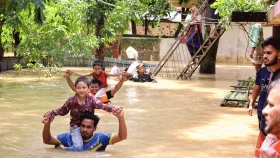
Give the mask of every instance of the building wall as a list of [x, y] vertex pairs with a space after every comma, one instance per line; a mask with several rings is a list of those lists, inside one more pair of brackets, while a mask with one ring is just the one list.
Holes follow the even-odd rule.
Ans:
[[159, 56], [161, 48], [160, 50], [160, 46], [161, 40], [160, 38], [153, 38], [127, 37], [123, 37], [121, 41], [121, 46], [120, 50], [121, 50], [120, 56], [121, 54], [121, 59], [128, 59], [126, 52], [126, 49], [130, 46], [134, 48], [138, 53], [138, 58], [139, 60], [152, 61], [158, 61], [160, 60]]
[[[247, 41], [248, 39], [247, 34], [237, 26], [234, 26], [228, 30], [224, 33], [220, 39], [219, 44], [217, 55], [217, 62], [242, 64], [251, 63], [245, 58], [247, 57], [248, 59], [251, 48], [250, 50], [250, 48]], [[163, 57], [175, 41], [175, 38], [163, 38], [161, 39], [160, 48], [160, 59], [164, 58]], [[190, 58], [187, 48], [184, 44], [180, 44], [179, 47], [177, 54], [173, 60], [181, 60], [178, 58]], [[264, 27], [263, 32], [264, 30], [264, 39], [272, 35], [272, 27]], [[183, 57], [181, 56], [182, 52], [186, 52]]]
[[[174, 36], [175, 33], [178, 26], [178, 23], [166, 22], [162, 21], [161, 23], [160, 21], [160, 28], [156, 27], [152, 28], [152, 26], [149, 26], [149, 28], [148, 35], [159, 36]], [[145, 35], [145, 31], [144, 26], [140, 25], [136, 25], [137, 33], [139, 35]]]
[[[220, 39], [217, 57], [217, 61], [220, 62], [240, 63], [240, 64], [244, 63], [248, 63], [248, 61], [246, 57], [248, 58], [251, 49], [248, 45], [248, 37], [246, 33], [237, 26], [233, 26], [233, 27], [225, 32]], [[272, 35], [272, 27], [264, 27], [263, 31], [264, 33], [264, 39]], [[244, 27], [247, 28], [247, 32], [249, 32], [248, 27]]]

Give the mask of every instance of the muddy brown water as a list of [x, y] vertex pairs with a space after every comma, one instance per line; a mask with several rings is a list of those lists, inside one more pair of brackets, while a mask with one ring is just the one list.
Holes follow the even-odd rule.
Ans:
[[[196, 72], [190, 80], [170, 80], [158, 78], [158, 83], [136, 83], [127, 81], [122, 88], [111, 101], [113, 105], [121, 105], [124, 109], [128, 132], [128, 138], [123, 142], [113, 145], [107, 147], [106, 151], [97, 153], [88, 151], [78, 153], [68, 152], [56, 149], [51, 146], [43, 144], [42, 135], [43, 124], [41, 122], [42, 115], [49, 110], [62, 106], [67, 99], [74, 94], [69, 88], [65, 79], [61, 76], [48, 79], [44, 78], [38, 79], [36, 75], [26, 70], [20, 72], [16, 71], [9, 71], [0, 73], [0, 149], [1, 157], [116, 157], [120, 158], [129, 157], [141, 158], [158, 157], [175, 157], [196, 158], [201, 157], [242, 158], [253, 157], [254, 150], [258, 131], [256, 110], [253, 117], [247, 115], [246, 108], [230, 108], [220, 107], [220, 104], [226, 94], [231, 90], [230, 86], [236, 84], [238, 79], [245, 79], [255, 76], [254, 67], [250, 66], [224, 65], [217, 65], [217, 75], [201, 75]], [[111, 132], [117, 132], [118, 128], [118, 123], [116, 118], [111, 114], [97, 109], [96, 112], [101, 118], [97, 131]], [[51, 126], [51, 134], [55, 135], [69, 131], [69, 115], [65, 116], [57, 116]], [[82, 72], [90, 72], [92, 68], [70, 68]], [[114, 86], [117, 82], [113, 80], [109, 80], [109, 85]], [[70, 76], [73, 80], [77, 78], [76, 76]]]

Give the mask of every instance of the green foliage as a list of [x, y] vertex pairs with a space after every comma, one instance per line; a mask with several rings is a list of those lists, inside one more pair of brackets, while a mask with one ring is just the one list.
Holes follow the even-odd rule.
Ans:
[[[108, 43], [114, 42], [116, 34], [122, 34], [129, 29], [129, 24], [132, 19], [139, 25], [147, 17], [151, 26], [157, 26], [161, 17], [167, 15], [170, 9], [169, 1], [163, 0], [86, 0], [57, 0], [53, 1], [47, 0], [0, 0], [0, 45], [7, 51], [14, 51], [20, 56], [25, 58], [29, 62], [28, 67], [32, 68], [39, 76], [39, 72], [45, 69], [41, 63], [43, 58], [50, 57], [54, 60], [52, 62], [57, 64], [66, 60], [68, 56], [75, 57], [92, 56], [92, 49]], [[13, 36], [15, 32], [19, 33], [20, 39], [20, 44], [16, 47], [14, 47], [15, 40]], [[49, 69], [47, 77], [53, 76], [54, 68]], [[104, 18], [104, 25], [99, 26], [99, 20]], [[97, 27], [101, 28], [97, 35], [96, 33]], [[112, 54], [112, 52], [106, 52], [104, 53]], [[20, 68], [20, 65], [15, 66]]]
[[33, 15], [34, 19], [37, 23], [38, 24], [42, 24], [43, 20], [44, 22], [45, 17], [43, 13], [45, 6], [44, 7], [45, 0], [1, 0], [0, 5], [0, 14], [1, 20], [5, 20], [3, 21], [10, 20], [10, 18], [16, 20], [15, 23], [16, 25], [18, 21], [17, 17], [17, 14], [24, 10], [28, 10], [31, 11], [30, 9], [30, 5], [34, 5], [33, 11], [37, 13]]
[[13, 66], [15, 70], [21, 70], [22, 69], [22, 65], [20, 64], [14, 64], [14, 66]]
[[44, 67], [43, 64], [42, 64], [38, 62], [33, 63], [35, 64], [31, 63], [28, 63], [27, 66], [29, 69], [33, 69], [31, 70], [36, 73], [39, 79], [40, 79], [40, 73]]
[[[21, 42], [16, 51], [17, 51], [18, 55], [25, 57], [29, 61], [35, 61], [39, 62], [43, 58], [47, 56], [53, 57], [55, 62], [56, 60], [61, 62], [66, 59], [68, 55], [77, 56], [90, 55], [92, 47], [97, 47], [97, 42], [96, 38], [93, 33], [88, 33], [84, 24], [86, 20], [85, 16], [86, 12], [84, 11], [87, 7], [87, 3], [83, 3], [79, 1], [71, 1], [61, 0], [60, 3], [56, 3], [50, 2], [46, 4], [46, 8], [44, 13], [47, 17], [42, 25], [36, 25], [36, 22], [27, 15], [33, 16], [34, 12], [25, 11], [21, 12], [18, 16], [21, 22], [20, 28], [16, 30], [20, 32]], [[6, 38], [1, 39], [6, 50], [13, 50], [13, 39], [11, 35], [13, 31], [13, 25], [7, 22], [3, 27], [3, 31], [2, 35]], [[31, 9], [36, 7], [35, 6], [31, 6]]]
[[45, 75], [46, 78], [54, 76], [58, 76], [59, 74], [59, 68], [57, 64], [51, 64], [51, 66], [48, 66], [46, 67], [47, 71]]
[[110, 57], [114, 56], [113, 55], [113, 50], [111, 49], [106, 49], [104, 52], [105, 56]]
[[189, 3], [190, 0], [179, 0], [178, 4], [181, 4], [179, 5], [183, 4], [187, 5], [185, 4]]
[[142, 3], [148, 6], [147, 11], [143, 14], [146, 15], [141, 17], [143, 24], [145, 23], [145, 19], [147, 18], [149, 20], [148, 23], [150, 25], [154, 28], [155, 26], [159, 26], [160, 19], [164, 17], [165, 16], [169, 15], [169, 12], [172, 10], [170, 5], [169, 1], [163, 0], [140, 0]]
[[230, 18], [233, 11], [248, 12], [259, 12], [257, 11], [266, 12], [269, 10], [269, 5], [265, 3], [257, 3], [256, 0], [216, 0], [211, 6], [211, 8], [215, 8], [216, 9], [216, 13], [218, 13], [220, 17], [221, 17], [220, 22], [221, 23], [227, 26], [228, 26], [230, 22]]
[[[189, 2], [190, 4], [190, 0], [179, 0], [178, 3], [180, 5], [184, 4], [186, 6]], [[205, 1], [203, 0], [199, 0], [199, 4], [201, 4]], [[191, 5], [199, 7], [196, 5], [198, 5], [196, 2], [195, 4], [191, 3], [190, 5]]]
[[146, 6], [138, 1], [139, 0], [123, 0], [121, 1], [117, 1], [115, 5], [117, 5], [116, 6], [113, 11], [111, 11], [107, 13], [106, 14], [105, 28], [111, 28], [113, 32], [113, 34], [123, 34], [125, 30], [129, 30], [130, 28], [129, 24], [130, 20], [134, 20], [135, 22], [139, 24], [142, 22], [140, 18], [147, 8], [147, 6]]

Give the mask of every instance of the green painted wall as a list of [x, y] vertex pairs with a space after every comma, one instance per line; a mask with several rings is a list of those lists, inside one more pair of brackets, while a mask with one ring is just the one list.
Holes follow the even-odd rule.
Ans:
[[148, 38], [130, 37], [123, 37], [121, 41], [120, 49], [121, 51], [121, 58], [123, 59], [127, 59], [126, 50], [129, 46], [133, 47], [134, 49], [138, 51], [138, 58], [139, 60], [150, 61], [158, 61], [160, 56], [160, 45], [161, 39], [159, 38]]

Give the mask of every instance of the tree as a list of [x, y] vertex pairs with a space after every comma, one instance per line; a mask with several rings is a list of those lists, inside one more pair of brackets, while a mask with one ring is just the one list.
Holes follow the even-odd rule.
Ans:
[[44, 18], [43, 10], [45, 9], [44, 6], [44, 0], [23, 0], [19, 1], [15, 0], [1, 0], [0, 3], [0, 50], [0, 70], [1, 72], [1, 67], [4, 55], [4, 51], [5, 51], [3, 44], [2, 38], [3, 26], [7, 23], [13, 27], [16, 28], [21, 24], [18, 18], [19, 13], [24, 10], [28, 10], [31, 11], [30, 5], [33, 4], [34, 4], [35, 7], [33, 9], [35, 13], [34, 16], [34, 20], [39, 24], [41, 24], [45, 17]]
[[140, 0], [141, 2], [142, 3], [147, 6], [147, 10], [143, 15], [141, 19], [145, 29], [145, 35], [147, 35], [148, 31], [148, 26], [150, 25], [154, 28], [155, 26], [159, 26], [160, 20], [165, 16], [169, 15], [170, 10], [171, 12], [171, 7], [169, 1], [163, 0]]
[[4, 1], [1, 1], [0, 16], [1, 14], [1, 30], [0, 50], [2, 47], [2, 58], [4, 51], [16, 51], [18, 55], [25, 57], [30, 62], [40, 63], [42, 58], [51, 57], [56, 61], [64, 61], [68, 55], [80, 57], [92, 55], [92, 50], [95, 49], [95, 54], [99, 60], [103, 61], [104, 55], [104, 48], [109, 43], [114, 41], [117, 34], [122, 34], [129, 29], [129, 23], [132, 19], [136, 24], [141, 23], [142, 15], [152, 6], [145, 5], [138, 0], [79, 0], [50, 0], [46, 1], [40, 0], [26, 0], [22, 1], [14, 0], [8, 0]]
[[[217, 40], [210, 49], [208, 53], [202, 62], [201, 61], [199, 72], [205, 74], [215, 74], [216, 66], [216, 59], [218, 48], [219, 43], [219, 39], [217, 39]], [[210, 30], [211, 30], [209, 26], [207, 26], [205, 30], [205, 34], [204, 38], [207, 38], [209, 36], [210, 32]]]
[[104, 49], [108, 43], [114, 41], [117, 34], [123, 34], [127, 30], [129, 30], [129, 23], [132, 19], [135, 23], [139, 23], [140, 21], [139, 19], [146, 9], [147, 7], [141, 3], [137, 0], [122, 0], [118, 1], [114, 0], [109, 0], [105, 2], [103, 1], [97, 0], [92, 2], [88, 8], [88, 12], [87, 16], [88, 18], [87, 24], [88, 26], [92, 25], [95, 26], [95, 34], [98, 39], [98, 43], [99, 47], [95, 49], [96, 57], [102, 62], [104, 58]]
[[107, 43], [115, 40], [114, 38], [116, 34], [123, 34], [127, 30], [129, 30], [129, 22], [133, 22], [132, 23], [134, 27], [132, 29], [134, 34], [136, 31], [136, 24], [138, 24], [142, 21], [145, 26], [145, 31], [147, 35], [148, 30], [148, 26], [151, 25], [154, 27], [159, 24], [160, 19], [167, 14], [170, 10], [170, 6], [168, 1], [164, 0], [122, 0], [118, 1], [114, 0], [107, 0], [106, 2], [99, 0], [97, 0], [90, 5], [93, 5], [88, 8], [88, 25], [95, 25], [95, 33], [98, 40], [99, 47], [95, 49], [96, 57], [102, 62], [104, 58], [104, 49]]
[[[94, 34], [88, 33], [85, 25], [86, 19], [86, 14], [85, 10], [87, 6], [87, 3], [80, 1], [70, 1], [62, 0], [54, 2], [49, 1], [45, 3], [45, 7], [44, 15], [46, 15], [45, 21], [40, 25], [36, 25], [35, 21], [30, 18], [36, 12], [31, 12], [27, 10], [20, 12], [17, 16], [21, 25], [16, 29], [20, 33], [21, 43], [18, 45], [17, 50], [18, 55], [25, 57], [29, 62], [41, 62], [41, 59], [47, 56], [54, 58], [54, 61], [63, 61], [65, 57], [70, 55], [75, 56], [80, 56], [91, 55], [90, 50], [98, 45]], [[4, 37], [3, 41], [7, 51], [13, 49], [12, 45], [13, 41], [11, 37], [14, 27], [8, 22], [3, 28], [2, 36]], [[34, 8], [35, 6], [31, 4], [30, 8]]]

